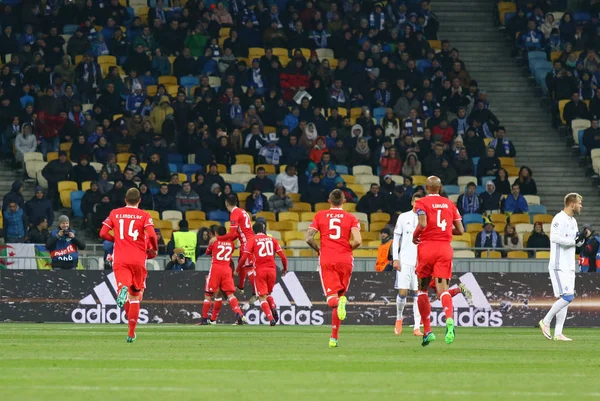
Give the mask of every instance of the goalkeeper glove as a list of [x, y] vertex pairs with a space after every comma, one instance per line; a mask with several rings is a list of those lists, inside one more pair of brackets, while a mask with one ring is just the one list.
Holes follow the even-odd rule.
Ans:
[[586, 232], [585, 230], [583, 231], [578, 233], [576, 238], [575, 241], [575, 245], [578, 247], [580, 247], [585, 244], [586, 240]]

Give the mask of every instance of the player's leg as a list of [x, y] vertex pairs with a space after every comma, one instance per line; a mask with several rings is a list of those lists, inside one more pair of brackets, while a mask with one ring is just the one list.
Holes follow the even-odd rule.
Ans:
[[418, 279], [416, 273], [416, 269], [412, 268], [410, 271], [409, 289], [413, 292], [414, 296], [413, 297], [413, 319], [414, 317], [413, 334], [415, 336], [424, 336], [420, 329], [421, 324], [421, 317], [418, 306]]
[[209, 322], [209, 324], [216, 324], [220, 311], [223, 305], [223, 294], [220, 288], [215, 294], [214, 299], [211, 315]]
[[249, 282], [253, 291], [252, 290], [252, 295], [249, 300], [249, 303], [252, 304], [258, 300], [256, 291], [255, 293], [256, 270], [253, 264], [249, 266], [246, 266], [247, 276]]
[[395, 335], [400, 335], [402, 332], [403, 315], [406, 304], [406, 299], [408, 295], [408, 289], [399, 289], [398, 294], [396, 298], [397, 316], [395, 324], [395, 328], [394, 331]]
[[268, 294], [266, 300], [268, 304], [272, 314], [275, 324], [279, 321], [279, 317], [276, 304], [272, 295], [273, 290], [276, 282], [276, 273], [274, 270], [269, 276], [267, 283], [267, 288]]
[[430, 277], [422, 277], [427, 273], [428, 267], [427, 265], [423, 265], [418, 268], [419, 269], [418, 288], [419, 286], [417, 304], [421, 317], [424, 328], [422, 346], [426, 346], [436, 339], [434, 334], [431, 331], [431, 322], [430, 320], [431, 306], [429, 298], [428, 289], [431, 279]]
[[341, 288], [338, 292], [339, 300], [337, 310], [338, 316], [341, 321], [345, 320], [347, 315], [346, 307], [347, 303], [347, 298], [345, 295], [349, 286], [350, 281], [352, 273], [353, 266], [350, 264], [336, 264], [336, 270], [338, 275]]
[[238, 275], [237, 290], [242, 294], [244, 293], [244, 289], [246, 277], [246, 271], [245, 266], [241, 266], [237, 271]]
[[[119, 308], [123, 308], [127, 302], [128, 296], [128, 292], [129, 288], [132, 284], [133, 277], [132, 272], [129, 266], [121, 264], [115, 264], [113, 267], [117, 290], [117, 296], [116, 303]], [[127, 307], [126, 312], [128, 312], [129, 307]]]
[[259, 271], [254, 271], [254, 294], [256, 294], [260, 303], [260, 306], [268, 321], [271, 326], [275, 325], [274, 319], [267, 299], [269, 292], [268, 293], [267, 278], [268, 274], [264, 269]]
[[[574, 298], [573, 289], [574, 287], [575, 275], [574, 271], [567, 271], [555, 270], [550, 273], [554, 273], [555, 281], [560, 293], [560, 297], [554, 304], [542, 322], [547, 328], [548, 335], [550, 331], [550, 327], [553, 316], [556, 317], [555, 327], [553, 339], [559, 341], [571, 341], [571, 339], [563, 335], [562, 332], [568, 311], [568, 307]], [[546, 337], [546, 332], [543, 333]]]
[[321, 264], [319, 270], [320, 277], [324, 293], [326, 297], [328, 306], [332, 309], [332, 332], [329, 343], [329, 346], [333, 348], [338, 346], [338, 335], [341, 322], [338, 315], [338, 307], [340, 296], [339, 291], [342, 289], [338, 274], [334, 271], [334, 266], [329, 264]]
[[128, 318], [129, 329], [128, 333], [127, 342], [133, 342], [136, 338], [135, 332], [141, 307], [140, 304], [145, 286], [147, 272], [145, 266], [130, 266], [132, 274], [132, 284], [129, 288], [129, 292], [128, 296], [130, 305], [129, 307]]
[[446, 319], [446, 330], [445, 341], [448, 345], [453, 342], [455, 337], [454, 318], [454, 310], [452, 296], [448, 291], [449, 286], [449, 282], [452, 276], [452, 260], [453, 252], [451, 247], [448, 243], [448, 246], [438, 249], [433, 269], [433, 276], [436, 282], [436, 291], [445, 313]]
[[[554, 294], [557, 299], [543, 319], [538, 323], [544, 336], [548, 339], [552, 339], [550, 327], [552, 321], [562, 310], [567, 308], [570, 303], [573, 299], [572, 294], [572, 289], [565, 291], [563, 287], [565, 278], [563, 272], [555, 269], [550, 269], [550, 277], [552, 284]], [[556, 326], [555, 328], [555, 338], [556, 336]], [[566, 317], [566, 310], [565, 312], [565, 319]]]
[[[229, 305], [234, 313], [236, 317], [236, 324], [240, 325], [246, 323], [246, 319], [239, 305], [239, 300], [234, 296], [235, 288], [231, 273], [227, 271], [222, 273], [219, 284], [220, 288], [220, 293], [224, 293], [227, 297]], [[215, 318], [216, 321], [216, 315]]]
[[200, 321], [199, 325], [208, 325], [208, 319], [211, 306], [211, 305], [213, 301], [213, 293], [205, 292], [205, 295], [203, 303], [201, 320]]

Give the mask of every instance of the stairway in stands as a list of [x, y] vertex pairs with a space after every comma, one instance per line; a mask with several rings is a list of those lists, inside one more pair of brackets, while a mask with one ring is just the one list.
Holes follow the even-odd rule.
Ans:
[[454, 0], [435, 0], [431, 5], [440, 21], [439, 38], [450, 40], [450, 47], [456, 47], [460, 52], [460, 57], [473, 79], [477, 80], [480, 89], [488, 92], [491, 109], [507, 130], [507, 137], [513, 141], [517, 151], [516, 166], [526, 165], [531, 168], [538, 187], [538, 194], [541, 198], [541, 203], [548, 207], [548, 214], [554, 214], [561, 210], [564, 195], [569, 192], [579, 192], [584, 198], [584, 211], [579, 219], [580, 223], [593, 223], [597, 228], [600, 223], [600, 200], [596, 190], [565, 144], [565, 140], [552, 128], [549, 114], [540, 107], [540, 98], [535, 96], [532, 86], [511, 57], [510, 48], [493, 23], [493, 11], [494, 3], [487, 0], [469, 0], [458, 2]]

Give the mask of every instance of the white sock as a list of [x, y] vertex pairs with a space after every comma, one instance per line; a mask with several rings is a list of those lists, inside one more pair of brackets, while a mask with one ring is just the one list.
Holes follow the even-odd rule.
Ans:
[[414, 295], [413, 301], [413, 305], [414, 323], [414, 329], [416, 330], [420, 327], [421, 323], [421, 317], [420, 312], [418, 306], [418, 297]]
[[559, 298], [553, 305], [550, 310], [544, 318], [543, 321], [546, 326], [550, 326], [553, 319], [558, 313], [558, 312], [570, 304], [570, 303], [562, 298]]
[[563, 327], [567, 316], [568, 308], [568, 304], [556, 314], [556, 318], [554, 334], [555, 337], [561, 335], [562, 333]]
[[397, 320], [401, 320], [403, 315], [404, 310], [406, 303], [406, 297], [402, 297], [398, 294], [396, 299], [397, 313]]

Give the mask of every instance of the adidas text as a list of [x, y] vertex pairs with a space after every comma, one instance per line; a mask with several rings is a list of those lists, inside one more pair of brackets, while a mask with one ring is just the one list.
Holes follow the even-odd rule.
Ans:
[[[463, 309], [454, 309], [454, 321], [457, 326], [466, 327], [500, 327], [503, 325], [502, 314], [500, 311], [490, 311], [482, 310], [471, 307], [467, 310]], [[432, 324], [435, 326], [445, 326], [445, 314], [442, 312], [432, 311], [431, 316]]]
[[[280, 308], [280, 322], [284, 325], [322, 325], [324, 322], [323, 311], [319, 310], [312, 310], [308, 309], [296, 310], [295, 305], [288, 308]], [[257, 325], [260, 324], [268, 324], [269, 322], [264, 313], [259, 309], [254, 308], [247, 311], [245, 314], [249, 324]]]
[[[127, 323], [127, 319], [124, 311], [116, 307], [107, 307], [99, 304], [95, 307], [83, 308], [76, 308], [71, 313], [71, 318], [73, 323], [105, 323], [114, 324]], [[140, 309], [138, 324], [145, 324], [149, 321], [147, 309]]]

